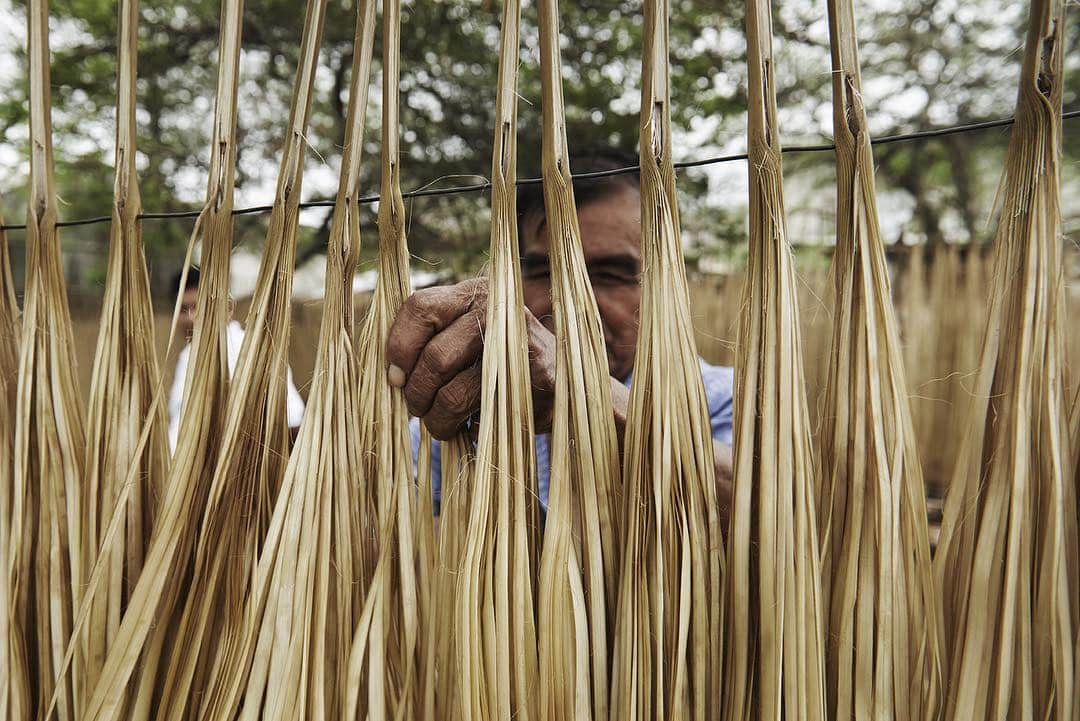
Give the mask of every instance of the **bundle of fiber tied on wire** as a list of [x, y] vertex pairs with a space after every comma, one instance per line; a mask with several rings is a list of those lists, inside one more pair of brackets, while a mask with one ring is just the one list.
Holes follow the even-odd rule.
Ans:
[[640, 132], [642, 268], [640, 324], [624, 441], [623, 482], [625, 497], [623, 552], [615, 633], [610, 712], [613, 719], [689, 718], [701, 721], [714, 716], [720, 695], [722, 539], [716, 494], [716, 473], [710, 423], [693, 331], [683, 259], [671, 143], [668, 24], [668, 0], [648, 0], [645, 4]]
[[47, 0], [33, 0], [28, 6], [30, 83], [30, 194], [27, 213], [25, 293], [15, 412], [14, 458], [10, 515], [4, 531], [9, 537], [11, 603], [26, 649], [31, 674], [27, 714], [41, 713], [56, 691], [58, 720], [77, 718], [83, 705], [82, 673], [86, 647], [77, 643], [73, 664], [77, 671], [68, 677], [59, 674], [72, 631], [74, 609], [80, 603], [87, 562], [91, 555], [83, 532], [89, 507], [83, 474], [84, 446], [83, 416], [75, 371], [74, 345], [57, 230], [57, 201], [53, 173]]
[[438, 533], [435, 533], [431, 457], [432, 439], [423, 427], [417, 471], [419, 497], [415, 522], [420, 616], [420, 717], [426, 721], [451, 721], [461, 718], [460, 675], [457, 671], [459, 633], [455, 626], [457, 589], [468, 527], [471, 482], [473, 471], [473, 457], [469, 441], [463, 436], [440, 442], [441, 492]]
[[539, 4], [543, 130], [542, 160], [556, 345], [556, 373], [551, 442], [551, 481], [540, 568], [538, 595], [540, 695], [540, 719], [608, 720], [610, 655], [618, 588], [621, 513], [616, 496], [620, 480], [620, 466], [603, 329], [585, 263], [572, 185], [562, 87], [557, 0], [542, 0]]
[[354, 636], [349, 673], [348, 718], [414, 718], [419, 714], [419, 691], [424, 679], [420, 661], [421, 604], [416, 549], [418, 512], [408, 415], [402, 390], [391, 387], [387, 378], [386, 343], [395, 315], [410, 292], [409, 259], [405, 229], [405, 211], [400, 186], [399, 147], [399, 96], [400, 0], [385, 0], [383, 5], [382, 164], [379, 212], [379, 274], [371, 303], [358, 339], [360, 438], [361, 465], [356, 470], [359, 485], [361, 528], [370, 538], [361, 540], [358, 552], [366, 554], [375, 549], [374, 569], [359, 625]]
[[1075, 642], [1078, 617], [1076, 523], [1076, 495], [1071, 474], [1064, 355], [1065, 326], [1060, 199], [1061, 108], [1063, 87], [1064, 3], [1059, 0], [1033, 0], [1015, 117], [1004, 171], [991, 302], [966, 435], [949, 489], [935, 565], [944, 614], [949, 669], [946, 719], [1069, 719], [1075, 711]]
[[[202, 272], [189, 371], [185, 386], [178, 441], [157, 511], [154, 531], [139, 580], [128, 599], [127, 607], [83, 716], [84, 721], [104, 721], [108, 719], [144, 719], [169, 709], [154, 703], [170, 640], [177, 626], [173, 614], [190, 577], [193, 551], [224, 429], [224, 414], [228, 383], [226, 328], [229, 316], [229, 263], [233, 228], [232, 211], [235, 164], [236, 99], [243, 1], [226, 0], [222, 3], [218, 81], [207, 197], [189, 243], [189, 258], [197, 240], [201, 242]], [[105, 564], [98, 563], [87, 594], [101, 593], [104, 585], [93, 580], [104, 573]], [[102, 542], [107, 546], [119, 531], [119, 523], [111, 523]], [[116, 504], [125, 504], [134, 484], [127, 482]], [[149, 440], [144, 431], [141, 442]]]
[[492, 168], [490, 268], [481, 380], [480, 418], [473, 475], [468, 483], [468, 516], [454, 606], [457, 664], [454, 669], [460, 719], [537, 719], [539, 698], [534, 585], [538, 558], [538, 505], [528, 345], [519, 262], [515, 195], [517, 94], [520, 9], [519, 0], [504, 0]]
[[736, 367], [734, 435], [734, 496], [727, 542], [725, 686], [721, 719], [732, 720], [797, 718], [813, 721], [826, 718], [823, 630], [815, 491], [802, 363], [795, 275], [786, 234], [771, 39], [771, 12], [765, 0], [748, 0], [746, 12], [749, 84], [748, 156], [750, 197], [749, 256]]
[[259, 550], [284, 473], [290, 445], [286, 416], [286, 387], [292, 290], [301, 185], [307, 145], [306, 136], [325, 15], [326, 0], [309, 0], [303, 21], [299, 59], [275, 195], [254, 294], [227, 399], [219, 450], [195, 547], [194, 570], [190, 585], [179, 597], [170, 621], [180, 621], [165, 667], [158, 718], [176, 720], [196, 716], [209, 719], [228, 718], [235, 712], [237, 700], [232, 669], [249, 661], [244, 643], [259, 613], [253, 592]]
[[935, 599], [924, 487], [908, 402], [898, 326], [893, 312], [884, 248], [876, 209], [873, 158], [863, 104], [852, 0], [828, 0], [833, 72], [833, 109], [837, 164], [837, 240], [832, 269], [835, 296], [832, 352], [825, 398], [819, 474], [822, 590], [826, 635], [828, 717], [837, 719], [927, 721], [937, 717], [941, 692], [938, 609]]
[[359, 4], [340, 182], [329, 237], [323, 314], [313, 380], [304, 419], [283, 480], [260, 557], [251, 602], [254, 614], [237, 657], [239, 662], [223, 671], [234, 693], [243, 693], [241, 719], [343, 718], [347, 668], [353, 631], [369, 573], [360, 538], [357, 472], [360, 465], [357, 367], [354, 361], [352, 280], [361, 247], [357, 200], [374, 33], [375, 1]]
[[20, 339], [19, 312], [11, 269], [6, 231], [0, 230], [0, 644], [0, 715], [0, 719], [26, 719], [32, 716], [32, 700], [30, 696], [30, 671], [26, 654], [27, 607], [17, 607], [15, 593], [19, 568], [16, 561], [21, 542], [10, 534], [15, 522], [13, 505], [14, 435]]
[[[100, 550], [100, 562], [108, 568], [103, 590], [91, 598], [92, 610], [85, 628], [89, 646], [84, 678], [88, 688], [93, 689], [109, 643], [116, 635], [126, 603], [138, 579], [152, 529], [153, 510], [163, 487], [168, 460], [164, 407], [151, 401], [160, 380], [154, 342], [153, 313], [139, 221], [141, 206], [135, 166], [135, 93], [138, 17], [138, 0], [124, 0], [119, 7], [118, 86], [114, 192], [108, 267], [99, 336], [92, 377], [87, 435], [86, 480], [89, 506], [85, 535], [89, 562], [97, 561], [101, 539], [114, 512], [123, 515], [122, 528], [108, 546]], [[130, 473], [135, 481], [123, 506], [115, 503]], [[143, 446], [138, 443], [145, 424], [149, 426], [149, 437]]]

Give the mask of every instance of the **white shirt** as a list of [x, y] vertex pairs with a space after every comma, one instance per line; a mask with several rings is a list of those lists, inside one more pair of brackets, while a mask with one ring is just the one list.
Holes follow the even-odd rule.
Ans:
[[[175, 451], [179, 430], [181, 410], [183, 405], [185, 384], [191, 347], [190, 342], [179, 353], [170, 391], [168, 407], [169, 417], [168, 437], [171, 451]], [[289, 428], [298, 428], [301, 422], [305, 405], [294, 385], [291, 369], [287, 368], [287, 388], [286, 409]], [[231, 379], [235, 369], [245, 333], [239, 323], [234, 320], [227, 325], [227, 335], [228, 368]]]

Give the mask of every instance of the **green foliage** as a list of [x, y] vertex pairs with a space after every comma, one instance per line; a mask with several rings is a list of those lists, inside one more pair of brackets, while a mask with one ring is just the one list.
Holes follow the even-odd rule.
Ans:
[[[868, 105], [874, 134], [890, 133], [1005, 116], [1011, 111], [1025, 13], [983, 0], [868, 2], [859, 17], [867, 92], [878, 101]], [[404, 6], [402, 41], [402, 176], [405, 189], [475, 183], [489, 173], [495, 85], [499, 8], [495, 0], [412, 0]], [[207, 164], [219, 4], [210, 0], [143, 0], [140, 34], [139, 143], [143, 206], [152, 211], [187, 210], [201, 202]], [[53, 0], [53, 93], [57, 178], [66, 218], [107, 214], [111, 192], [116, 0]], [[561, 3], [566, 104], [571, 150], [610, 148], [636, 153], [641, 27], [640, 3], [623, 0], [586, 0]], [[675, 0], [671, 23], [673, 119], [678, 159], [742, 150], [745, 118], [745, 66], [741, 1]], [[936, 240], [984, 239], [1005, 133], [993, 131], [937, 141], [894, 145], [879, 149], [879, 186], [899, 198], [905, 215], [894, 232]], [[293, 0], [248, 0], [245, 17], [237, 205], [268, 203], [273, 190], [296, 58], [303, 4]], [[775, 19], [778, 88], [784, 143], [821, 142], [831, 133], [829, 69], [823, 4], [808, 0], [777, 5]], [[330, 8], [309, 143], [312, 151], [305, 197], [333, 197], [343, 126], [354, 19], [352, 2], [341, 0]], [[440, 272], [457, 275], [476, 268], [488, 233], [485, 196], [465, 194], [409, 201], [411, 249]], [[714, 169], [679, 175], [691, 262], [737, 257], [744, 231], [745, 193], [719, 192]], [[524, 13], [519, 122], [520, 175], [539, 175], [539, 92], [535, 6]], [[818, 188], [827, 186], [832, 160], [828, 154], [787, 156], [792, 211], [832, 212]], [[162, 290], [182, 254], [191, 222], [148, 221], [145, 226], [156, 290]], [[24, 80], [0, 93], [0, 147], [25, 158], [26, 89]], [[104, 264], [107, 225], [65, 230], [64, 239], [88, 250], [76, 286]], [[370, 108], [365, 187], [377, 192], [379, 91], [376, 83]], [[8, 219], [20, 217], [27, 178], [17, 167], [0, 171]], [[1070, 25], [1068, 107], [1080, 96], [1080, 22]], [[328, 223], [302, 232], [300, 258], [307, 259], [325, 244]], [[261, 243], [263, 220], [252, 219], [238, 227], [237, 243]], [[0, 21], [23, 27], [25, 6], [0, 0]], [[15, 44], [6, 58], [25, 77], [25, 51]], [[374, 206], [365, 206], [367, 253], [373, 245]], [[1079, 153], [1077, 134], [1066, 130], [1067, 153]], [[745, 175], [745, 169], [729, 165], [725, 172]]]

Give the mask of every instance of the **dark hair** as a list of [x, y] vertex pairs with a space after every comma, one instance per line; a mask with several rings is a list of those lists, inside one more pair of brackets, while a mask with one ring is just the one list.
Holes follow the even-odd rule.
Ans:
[[[173, 276], [172, 285], [175, 295], [179, 295], [188, 289], [198, 288], [200, 281], [200, 270], [192, 265], [188, 270], [186, 282], [184, 282], [183, 270], [179, 271]], [[180, 286], [183, 281], [183, 287]]]
[[[575, 201], [578, 208], [627, 188], [637, 191], [640, 189], [640, 177], [637, 171], [629, 172], [592, 178], [575, 178], [573, 182]], [[606, 172], [637, 166], [639, 158], [614, 150], [576, 155], [571, 154], [569, 161], [571, 172], [575, 174]], [[519, 186], [517, 192], [517, 217], [519, 240], [522, 233], [522, 224], [525, 218], [537, 211], [544, 213], [545, 205], [542, 185], [538, 183]]]

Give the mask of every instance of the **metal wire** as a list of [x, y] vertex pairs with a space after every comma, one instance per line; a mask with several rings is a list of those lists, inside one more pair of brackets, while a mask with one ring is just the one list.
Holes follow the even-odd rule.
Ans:
[[[1015, 122], [1013, 117], [1001, 119], [880, 137], [871, 140], [871, 145], [883, 145], [916, 140], [921, 140], [957, 134], [1010, 126]], [[420, 189], [403, 193], [403, 198], [431, 197], [487, 191], [492, 185], [487, 182], [445, 188], [428, 188], [424, 186]], [[675, 163], [676, 169], [687, 169], [747, 160], [746, 152]], [[572, 174], [575, 180], [630, 174], [640, 171], [638, 165], [607, 170]], [[171, 212], [144, 212], [137, 217], [142, 220], [197, 218], [201, 210]], [[834, 144], [784, 146], [782, 153], [828, 152], [836, 149]], [[73, 220], [59, 221], [57, 227], [69, 227], [111, 222], [111, 216], [104, 215]], [[271, 212], [273, 205], [258, 205], [233, 210], [234, 215], [264, 214]], [[316, 200], [301, 203], [299, 207], [303, 209], [334, 206], [334, 200]], [[517, 179], [517, 185], [533, 185], [542, 183], [542, 177]], [[363, 196], [357, 200], [360, 205], [378, 202], [379, 194]], [[0, 231], [25, 230], [26, 224], [0, 225]], [[1080, 117], [1080, 109], [1064, 112], [1061, 119], [1068, 120]]]

